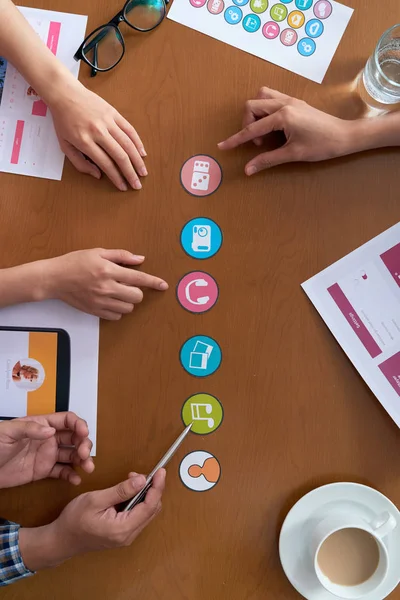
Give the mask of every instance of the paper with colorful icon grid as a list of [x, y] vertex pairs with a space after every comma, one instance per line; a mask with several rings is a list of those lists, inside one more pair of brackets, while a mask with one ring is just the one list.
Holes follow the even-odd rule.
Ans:
[[175, 0], [168, 14], [170, 19], [286, 69], [318, 83], [322, 82], [354, 10], [331, 0]]

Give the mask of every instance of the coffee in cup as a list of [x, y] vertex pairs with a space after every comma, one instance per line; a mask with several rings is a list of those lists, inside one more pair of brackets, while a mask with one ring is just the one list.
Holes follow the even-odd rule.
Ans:
[[339, 530], [333, 533], [322, 543], [317, 556], [317, 560], [319, 567], [324, 575], [334, 584], [345, 586], [355, 586], [360, 585], [372, 577], [376, 571], [378, 567], [380, 559], [380, 550], [378, 545], [373, 536], [365, 530], [353, 527]]
[[325, 518], [316, 525], [311, 539], [311, 551], [314, 563], [315, 574], [324, 588], [329, 592], [342, 599], [354, 600], [362, 598], [375, 591], [385, 582], [388, 573], [390, 558], [384, 539], [396, 528], [397, 524], [395, 517], [387, 512], [379, 517], [369, 521], [355, 515], [343, 514], [338, 514]]

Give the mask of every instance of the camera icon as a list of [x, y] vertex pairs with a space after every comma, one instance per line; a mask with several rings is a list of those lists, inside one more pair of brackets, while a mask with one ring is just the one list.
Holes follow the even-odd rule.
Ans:
[[211, 248], [211, 226], [207, 225], [200, 224], [198, 225], [194, 225], [192, 231], [192, 242], [191, 246], [193, 251], [198, 252], [209, 252]]

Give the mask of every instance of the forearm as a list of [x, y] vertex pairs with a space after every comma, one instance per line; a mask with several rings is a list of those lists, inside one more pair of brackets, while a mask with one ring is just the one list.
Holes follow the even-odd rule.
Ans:
[[359, 119], [350, 123], [349, 127], [348, 154], [355, 152], [363, 151], [378, 148], [400, 146], [400, 112], [378, 117]]
[[26, 302], [40, 301], [48, 297], [46, 276], [48, 261], [38, 261], [11, 268], [0, 270], [0, 308], [14, 304]]
[[40, 570], [57, 566], [72, 556], [64, 547], [64, 541], [57, 538], [55, 531], [54, 524], [50, 524], [45, 526], [33, 528], [21, 528], [19, 532], [19, 547], [22, 558], [26, 568], [33, 572]]
[[22, 75], [44, 101], [51, 106], [66, 89], [80, 85], [64, 65], [49, 50], [19, 11], [10, 0], [0, 0], [0, 55], [7, 59]]

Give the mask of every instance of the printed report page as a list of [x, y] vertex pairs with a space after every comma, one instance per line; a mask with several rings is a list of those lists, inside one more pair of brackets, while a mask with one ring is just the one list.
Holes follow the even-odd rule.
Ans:
[[306, 282], [302, 286], [312, 302], [338, 341], [369, 386], [400, 428], [400, 224], [397, 224]]

